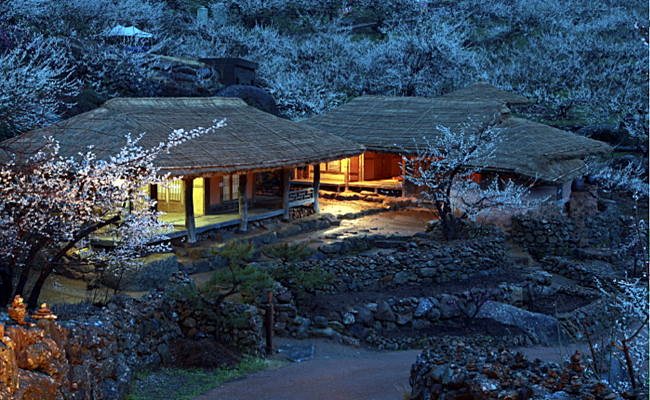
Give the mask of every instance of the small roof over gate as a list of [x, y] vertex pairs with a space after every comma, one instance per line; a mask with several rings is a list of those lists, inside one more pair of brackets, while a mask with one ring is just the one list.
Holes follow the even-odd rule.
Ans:
[[86, 152], [91, 144], [97, 157], [105, 159], [119, 151], [126, 143], [125, 135], [147, 132], [139, 144], [145, 148], [151, 148], [166, 140], [172, 130], [180, 129], [190, 130], [201, 126], [208, 127], [225, 118], [227, 126], [184, 143], [172, 149], [169, 154], [162, 154], [155, 160], [162, 173], [169, 173], [174, 176], [203, 176], [266, 171], [281, 168], [292, 168], [326, 162], [359, 155], [365, 151], [363, 146], [332, 134], [271, 115], [248, 105], [241, 99], [233, 98], [115, 98], [98, 108], [48, 127], [28, 132], [3, 143], [13, 149], [37, 149], [43, 144], [45, 136], [53, 136], [60, 144], [60, 155], [66, 157], [74, 156], [81, 152]]

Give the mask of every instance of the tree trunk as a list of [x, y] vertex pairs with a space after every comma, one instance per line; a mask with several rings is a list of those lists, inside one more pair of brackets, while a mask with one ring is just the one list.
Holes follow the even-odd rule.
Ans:
[[6, 307], [11, 299], [12, 287], [13, 269], [4, 265], [0, 267], [0, 307]]
[[39, 296], [46, 279], [52, 272], [55, 266], [59, 264], [68, 251], [74, 248], [77, 243], [82, 239], [87, 237], [90, 234], [108, 225], [117, 223], [120, 218], [118, 215], [99, 223], [83, 228], [74, 235], [74, 239], [69, 242], [63, 247], [50, 259], [48, 263], [44, 265], [38, 278], [29, 296], [28, 309], [31, 310], [35, 310], [37, 306]]
[[19, 295], [24, 296], [24, 292], [29, 276], [30, 271], [35, 258], [38, 253], [43, 247], [47, 241], [46, 237], [42, 237], [42, 238], [38, 240], [32, 245], [22, 268], [21, 269], [21, 274], [14, 295]]
[[51, 271], [47, 272], [49, 266], [45, 266], [41, 272], [33, 288], [30, 293], [28, 302], [27, 307], [28, 310], [36, 310], [38, 305], [38, 300], [40, 296], [41, 291], [44, 284]]

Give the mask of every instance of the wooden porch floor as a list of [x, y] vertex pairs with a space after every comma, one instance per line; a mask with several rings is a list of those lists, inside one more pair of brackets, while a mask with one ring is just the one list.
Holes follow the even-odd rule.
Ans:
[[[348, 189], [368, 190], [369, 189], [376, 193], [381, 189], [386, 190], [401, 191], [403, 186], [401, 181], [397, 179], [383, 179], [379, 180], [375, 180], [358, 182], [348, 182]], [[345, 187], [345, 183], [338, 180], [321, 179], [320, 185], [322, 190], [333, 190], [337, 192], [343, 191]], [[313, 179], [292, 179], [290, 183], [303, 186], [313, 186]]]
[[[196, 233], [201, 233], [208, 230], [239, 225], [240, 221], [238, 210], [232, 212], [213, 215], [209, 215], [195, 216]], [[180, 212], [169, 212], [160, 218], [163, 221], [174, 224], [174, 230], [166, 236], [172, 238], [182, 237], [188, 233], [185, 227], [185, 220], [184, 213]], [[281, 208], [271, 208], [253, 207], [248, 209], [248, 222], [284, 215], [284, 210]]]

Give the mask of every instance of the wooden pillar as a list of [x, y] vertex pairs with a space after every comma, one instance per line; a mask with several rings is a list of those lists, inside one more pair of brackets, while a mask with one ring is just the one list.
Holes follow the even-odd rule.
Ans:
[[183, 180], [184, 191], [185, 215], [185, 226], [187, 230], [187, 237], [188, 243], [196, 243], [196, 236], [195, 217], [194, 213], [193, 190], [193, 182], [194, 178], [190, 176], [191, 177], [184, 177]]
[[320, 184], [320, 168], [319, 164], [315, 164], [314, 166], [313, 187], [313, 191], [314, 203], [313, 201], [314, 209], [316, 214], [320, 214], [319, 196]]
[[150, 184], [150, 189], [149, 196], [152, 201], [155, 201], [155, 203], [152, 207], [152, 211], [158, 211], [158, 185], [152, 184], [151, 186]]
[[406, 161], [405, 157], [402, 157], [401, 172], [402, 176], [401, 183], [402, 188], [401, 191], [401, 197], [406, 197], [406, 178], [405, 180], [406, 172]]
[[290, 169], [283, 169], [282, 177], [283, 193], [283, 202], [284, 214], [283, 218], [288, 221], [290, 217], [289, 214], [290, 207], [289, 206], [290, 180]]
[[365, 153], [359, 156], [359, 181], [361, 181], [361, 182], [365, 181]]
[[243, 232], [247, 231], [248, 213], [247, 190], [247, 174], [243, 174], [239, 176], [238, 199], [238, 203], [239, 215], [240, 221], [239, 230]]
[[344, 161], [344, 169], [345, 167], [344, 176], [344, 181], [345, 185], [344, 190], [347, 192], [349, 188], [349, 184], [350, 164], [350, 160], [349, 158]]
[[208, 178], [203, 178], [204, 182], [204, 198], [203, 196], [204, 204], [204, 215], [206, 215], [210, 214], [211, 192], [211, 187], [210, 180], [211, 182], [211, 177], [206, 177]]

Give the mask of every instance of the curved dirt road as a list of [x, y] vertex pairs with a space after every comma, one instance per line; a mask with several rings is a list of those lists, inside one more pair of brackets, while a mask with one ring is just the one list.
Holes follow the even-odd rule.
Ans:
[[[286, 343], [310, 343], [315, 345], [314, 359], [298, 363], [293, 363], [275, 370], [269, 370], [248, 374], [236, 380], [228, 382], [197, 397], [192, 400], [403, 400], [400, 389], [410, 391], [408, 380], [411, 366], [421, 350], [389, 352], [381, 352], [341, 345], [326, 339], [311, 339], [303, 341], [277, 338], [274, 344], [279, 345]], [[547, 362], [559, 362], [577, 349], [573, 345], [565, 347], [549, 347], [537, 346], [529, 348], [512, 348], [513, 352], [520, 351], [527, 355], [529, 359], [539, 358]]]
[[[303, 342], [315, 344], [314, 359], [298, 363], [293, 363], [275, 370], [269, 370], [248, 374], [241, 378], [228, 382], [197, 397], [192, 400], [351, 400], [402, 400], [398, 387], [409, 390], [408, 381], [411, 366], [420, 352], [419, 350], [383, 353], [340, 345], [329, 340], [319, 339], [311, 339]], [[289, 343], [289, 341], [282, 341], [278, 343]]]

